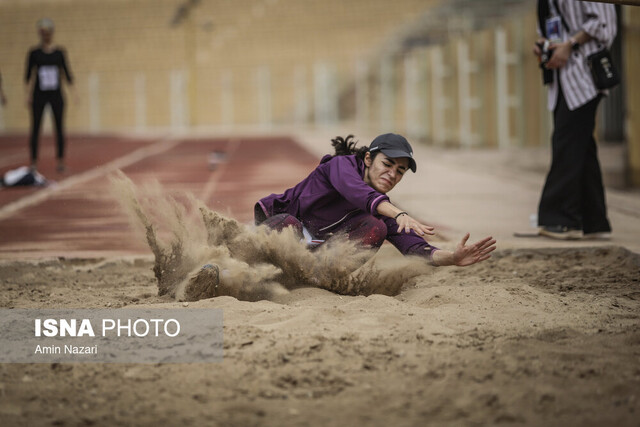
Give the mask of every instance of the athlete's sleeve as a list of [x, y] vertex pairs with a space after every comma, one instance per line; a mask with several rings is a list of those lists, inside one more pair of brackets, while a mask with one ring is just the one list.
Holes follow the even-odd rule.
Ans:
[[578, 2], [582, 7], [587, 20], [583, 24], [582, 29], [592, 37], [600, 42], [610, 47], [617, 33], [617, 26], [615, 6], [611, 4], [605, 4], [593, 2]]
[[377, 207], [381, 202], [389, 200], [388, 196], [377, 191], [364, 182], [363, 178], [359, 175], [357, 161], [354, 156], [334, 156], [327, 164], [327, 176], [332, 186], [348, 201], [360, 209], [373, 215], [377, 215]]
[[430, 244], [412, 230], [408, 233], [398, 233], [398, 225], [395, 219], [387, 217], [381, 217], [387, 226], [387, 240], [391, 243], [404, 255], [415, 255], [427, 258], [431, 263], [433, 254], [438, 248]]
[[65, 73], [67, 80], [70, 84], [73, 84], [73, 77], [67, 64], [66, 56], [66, 52], [63, 50], [61, 50], [61, 66]]
[[27, 56], [26, 66], [25, 73], [25, 83], [29, 83], [31, 77], [32, 69], [35, 66], [34, 55], [35, 52], [32, 49]]

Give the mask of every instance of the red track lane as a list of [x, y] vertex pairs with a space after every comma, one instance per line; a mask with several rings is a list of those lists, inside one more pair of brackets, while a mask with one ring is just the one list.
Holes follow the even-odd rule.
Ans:
[[[56, 171], [55, 152], [55, 146], [53, 137], [43, 137], [40, 142], [38, 171], [50, 180], [60, 181], [72, 175], [84, 172], [97, 166], [102, 165], [144, 146], [148, 145], [155, 141], [148, 139], [127, 139], [109, 136], [86, 136], [78, 135], [67, 138], [66, 151], [67, 172], [61, 174]], [[0, 173], [4, 174], [7, 170], [29, 165], [28, 137], [23, 135], [6, 135], [0, 137]], [[33, 193], [37, 192], [39, 188], [27, 187], [4, 188], [0, 192], [0, 207]]]
[[[261, 138], [207, 139], [189, 139], [180, 141], [170, 149], [144, 158], [124, 168], [123, 172], [137, 184], [158, 180], [165, 190], [179, 199], [190, 191], [212, 209], [228, 214], [243, 222], [250, 222], [253, 216], [253, 206], [258, 199], [273, 192], [282, 192], [302, 179], [317, 165], [318, 160], [289, 137], [266, 137]], [[0, 257], [7, 258], [90, 253], [150, 253], [140, 236], [133, 232], [128, 220], [112, 193], [109, 181], [105, 172], [96, 178], [55, 191], [45, 200], [12, 213], [9, 217], [0, 220]], [[68, 162], [70, 173], [64, 176], [82, 176], [82, 173], [131, 153], [143, 147], [152, 147], [159, 141], [100, 137], [70, 137]], [[48, 138], [43, 141], [41, 171], [45, 176], [56, 179], [52, 140]], [[0, 209], [21, 198], [31, 196], [42, 189], [24, 189], [8, 188], [0, 191]], [[0, 158], [16, 154], [21, 150], [26, 154], [26, 148], [17, 148], [10, 137], [2, 137], [0, 141]], [[226, 151], [227, 160], [211, 172], [208, 163], [209, 154], [213, 151]], [[1, 173], [26, 163], [18, 161], [0, 168]], [[58, 180], [62, 187], [65, 180]], [[26, 146], [26, 138], [22, 137], [22, 141]]]

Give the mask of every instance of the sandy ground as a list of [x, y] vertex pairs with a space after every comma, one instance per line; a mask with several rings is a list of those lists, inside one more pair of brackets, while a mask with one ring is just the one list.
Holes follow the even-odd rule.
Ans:
[[[32, 364], [4, 364], [0, 366], [0, 419], [3, 425], [63, 425], [164, 424], [211, 425], [391, 425], [524, 423], [534, 425], [636, 425], [640, 408], [640, 285], [639, 280], [640, 256], [614, 246], [597, 248], [542, 250], [502, 250], [488, 262], [468, 268], [438, 268], [409, 282], [398, 296], [342, 296], [321, 289], [301, 288], [270, 301], [248, 302], [225, 296], [191, 303], [189, 307], [208, 307], [224, 309], [224, 362], [209, 364]], [[60, 259], [3, 262], [0, 266], [0, 307], [48, 308], [73, 307], [182, 307], [169, 297], [158, 297], [151, 259]], [[392, 259], [400, 254], [385, 246], [378, 255]]]
[[[438, 245], [450, 248], [463, 231], [471, 231], [477, 239], [490, 232], [498, 237], [498, 249], [491, 260], [468, 268], [429, 268], [406, 282], [397, 295], [348, 296], [304, 286], [263, 301], [247, 302], [226, 295], [190, 303], [187, 307], [224, 309], [224, 362], [205, 364], [0, 364], [0, 425], [295, 425], [484, 425], [488, 424], [565, 425], [639, 425], [640, 401], [640, 275], [638, 199], [609, 192], [614, 238], [609, 242], [558, 242], [510, 238], [514, 229], [526, 227], [539, 190], [540, 173], [527, 175], [495, 164], [484, 172], [476, 161], [472, 166], [463, 156], [449, 162], [449, 153], [419, 151], [427, 182], [411, 177], [394, 198], [413, 212], [420, 212], [442, 231]], [[0, 260], [0, 308], [53, 308], [186, 307], [168, 295], [159, 296], [152, 255], [95, 256], [86, 251], [84, 256]], [[402, 256], [386, 244], [375, 257], [382, 266], [397, 264]]]

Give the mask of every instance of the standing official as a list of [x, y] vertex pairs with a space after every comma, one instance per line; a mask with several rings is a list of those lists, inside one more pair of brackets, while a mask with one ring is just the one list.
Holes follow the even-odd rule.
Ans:
[[606, 204], [594, 133], [596, 112], [599, 101], [606, 92], [596, 89], [586, 60], [589, 55], [611, 45], [616, 35], [617, 29], [615, 6], [608, 4], [569, 0], [538, 0], [538, 21], [540, 38], [534, 47], [534, 53], [540, 57], [550, 56], [545, 67], [544, 79], [548, 89], [548, 109], [553, 111], [552, 162], [541, 197], [538, 214], [538, 220], [541, 235], [558, 239], [576, 239], [584, 237], [607, 238], [611, 230], [607, 215]]

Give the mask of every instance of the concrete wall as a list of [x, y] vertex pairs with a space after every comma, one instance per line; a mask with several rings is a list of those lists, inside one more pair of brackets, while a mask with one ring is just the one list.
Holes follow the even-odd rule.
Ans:
[[24, 108], [23, 79], [25, 57], [29, 48], [38, 42], [34, 23], [42, 17], [51, 17], [56, 24], [55, 42], [65, 47], [75, 76], [79, 103], [69, 102], [67, 125], [69, 129], [79, 131], [106, 131], [116, 129], [150, 129], [172, 127], [246, 125], [291, 122], [300, 103], [314, 104], [313, 95], [322, 85], [335, 88], [336, 96], [358, 58], [365, 58], [398, 28], [428, 8], [432, 1], [416, 0], [397, 0], [391, 8], [386, 0], [323, 1], [273, 0], [204, 0], [197, 2], [182, 0], [5, 0], [0, 3], [0, 66], [10, 103], [2, 112], [1, 131], [26, 131], [29, 118]]
[[[548, 146], [551, 126], [537, 61], [530, 51], [536, 36], [535, 1], [523, 1], [521, 9], [503, 16], [498, 9], [484, 25], [477, 25], [457, 7], [450, 7], [438, 38], [420, 23], [442, 11], [447, 2], [416, 0], [397, 0], [391, 8], [387, 0], [326, 0], [321, 2], [294, 0], [206, 0], [191, 2], [184, 0], [6, 0], [0, 3], [0, 68], [9, 104], [0, 110], [0, 132], [27, 132], [30, 118], [24, 105], [23, 66], [28, 49], [37, 43], [35, 22], [46, 15], [56, 22], [55, 42], [65, 46], [75, 78], [78, 102], [68, 101], [67, 127], [72, 131], [157, 130], [202, 127], [232, 128], [243, 125], [268, 127], [280, 124], [331, 126], [339, 123], [352, 126], [354, 133], [385, 131], [403, 132], [415, 139], [442, 146], [498, 148]], [[639, 7], [623, 6], [623, 66], [625, 76], [627, 159], [629, 181], [640, 186], [640, 89], [634, 77], [640, 68]], [[422, 30], [423, 42], [410, 44], [405, 41]]]

